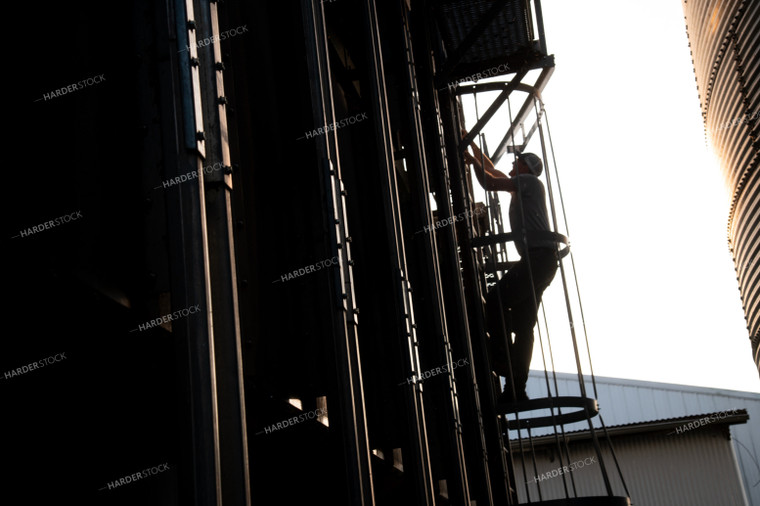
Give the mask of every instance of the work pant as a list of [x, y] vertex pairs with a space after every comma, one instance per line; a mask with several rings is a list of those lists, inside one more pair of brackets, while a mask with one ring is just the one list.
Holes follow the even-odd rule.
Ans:
[[[524, 391], [533, 349], [533, 329], [537, 321], [537, 314], [543, 293], [555, 276], [558, 265], [556, 249], [542, 248], [529, 250], [527, 254], [530, 261], [524, 256], [497, 283], [489, 292], [486, 297], [487, 326], [491, 339], [489, 345], [491, 352], [492, 368], [497, 374], [507, 377], [506, 392], [510, 392], [509, 361], [511, 365], [515, 392]], [[513, 343], [511, 333], [515, 334]]]

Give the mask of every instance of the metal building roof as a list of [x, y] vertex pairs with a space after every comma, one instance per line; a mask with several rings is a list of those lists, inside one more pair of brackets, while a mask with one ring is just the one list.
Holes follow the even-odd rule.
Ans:
[[[607, 433], [611, 436], [667, 431], [667, 435], [686, 433], [710, 425], [732, 425], [745, 423], [750, 419], [745, 409], [738, 409], [699, 414], [694, 416], [680, 417], [642, 422], [636, 422], [619, 425], [606, 425]], [[579, 429], [564, 432], [568, 442], [573, 441], [589, 439], [591, 435], [589, 429]], [[556, 443], [553, 433], [541, 436], [532, 438], [532, 444], [536, 446]], [[511, 445], [514, 450], [519, 451], [521, 447], [516, 440], [512, 440]]]

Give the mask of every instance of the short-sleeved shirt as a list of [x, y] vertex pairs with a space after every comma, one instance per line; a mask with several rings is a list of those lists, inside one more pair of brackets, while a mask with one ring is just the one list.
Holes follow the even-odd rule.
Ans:
[[509, 208], [510, 227], [514, 235], [514, 242], [520, 256], [524, 258], [525, 247], [523, 239], [523, 222], [522, 211], [524, 211], [524, 230], [528, 232], [528, 249], [541, 248], [556, 248], [555, 242], [550, 239], [535, 239], [530, 237], [530, 231], [550, 231], [545, 195], [544, 185], [539, 178], [531, 174], [519, 174], [513, 178], [517, 187], [515, 191], [510, 193], [512, 197]]

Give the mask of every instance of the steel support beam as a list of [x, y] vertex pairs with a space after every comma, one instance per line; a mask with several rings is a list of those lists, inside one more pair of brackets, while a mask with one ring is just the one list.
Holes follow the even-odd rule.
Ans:
[[[404, 238], [395, 169], [391, 131], [391, 118], [389, 112], [380, 30], [375, 0], [362, 0], [363, 23], [365, 36], [366, 60], [368, 64], [369, 94], [372, 99], [370, 116], [375, 130], [377, 162], [381, 175], [386, 230], [388, 235], [389, 257], [396, 279], [398, 299], [396, 304], [399, 311], [397, 318], [404, 318], [398, 323], [406, 328], [400, 328], [401, 349], [407, 349], [408, 353], [403, 353], [404, 366], [411, 374], [420, 373], [416, 326], [414, 320], [414, 310], [407, 270]], [[408, 443], [411, 454], [406, 461], [411, 465], [404, 470], [411, 473], [416, 496], [413, 501], [420, 506], [433, 506], [435, 502], [422, 392], [419, 384], [415, 382], [411, 387], [406, 387], [405, 396], [408, 430]]]
[[212, 170], [202, 170], [198, 180], [203, 182], [205, 203], [210, 281], [211, 304], [214, 309], [212, 322], [215, 355], [213, 365], [215, 370], [217, 407], [219, 415], [219, 458], [222, 504], [237, 506], [250, 506], [251, 502], [241, 338], [231, 196], [232, 180], [226, 112], [226, 106], [221, 98], [224, 94], [223, 66], [218, 65], [222, 59], [217, 3], [204, 0], [196, 0], [195, 11], [196, 39], [213, 41], [197, 48], [201, 100], [203, 107], [203, 126], [206, 156], [202, 165]]
[[[335, 271], [329, 291], [335, 300], [332, 317], [334, 346], [339, 392], [334, 404], [328, 403], [337, 407], [337, 415], [331, 417], [330, 431], [339, 431], [346, 466], [347, 504], [362, 506], [375, 505], [368, 435], [357, 330], [357, 312], [353, 283], [352, 267], [344, 193], [342, 185], [336, 130], [314, 138], [323, 184], [320, 188], [324, 204], [326, 225], [331, 245], [329, 254], [340, 258], [340, 268]], [[326, 31], [323, 4], [320, 0], [302, 0], [301, 4], [307, 53], [306, 57], [311, 86], [312, 113], [315, 125], [329, 125], [335, 122], [335, 117], [329, 55], [329, 43]]]
[[[453, 504], [469, 504], [470, 497], [458, 397], [447, 320], [447, 311], [444, 301], [439, 260], [429, 197], [431, 190], [428, 178], [428, 167], [420, 106], [420, 97], [410, 23], [410, 13], [406, 5], [397, 4], [399, 10], [397, 18], [401, 20], [406, 57], [405, 88], [402, 95], [407, 99], [402, 106], [406, 113], [404, 151], [401, 155], [407, 162], [409, 180], [414, 206], [414, 216], [412, 241], [414, 245], [413, 251], [423, 272], [418, 273], [417, 287], [415, 300], [425, 313], [420, 323], [427, 321], [430, 327], [421, 329], [420, 346], [421, 364], [428, 364], [425, 370], [447, 364], [447, 378], [425, 386], [423, 392], [427, 409], [426, 414], [435, 413], [440, 415], [436, 425], [440, 452], [446, 461], [439, 464], [446, 472], [448, 499]], [[430, 140], [437, 145], [437, 137]]]

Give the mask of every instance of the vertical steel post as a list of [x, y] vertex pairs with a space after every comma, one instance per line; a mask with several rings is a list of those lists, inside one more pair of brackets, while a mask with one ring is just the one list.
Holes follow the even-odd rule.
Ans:
[[213, 365], [215, 370], [217, 405], [219, 420], [220, 471], [223, 505], [249, 506], [251, 502], [241, 340], [231, 197], [232, 179], [227, 127], [222, 58], [217, 3], [206, 0], [195, 0], [195, 37], [204, 43], [197, 46], [201, 101], [203, 108], [203, 127], [206, 154], [199, 180], [203, 181], [209, 263], [211, 304], [214, 309], [212, 322], [215, 355]]
[[[372, 117], [377, 145], [378, 165], [383, 172], [381, 176], [385, 204], [384, 209], [389, 245], [393, 250], [390, 254], [398, 289], [398, 306], [403, 312], [408, 350], [408, 370], [413, 373], [419, 371], [418, 341], [414, 320], [414, 311], [406, 263], [406, 254], [400, 212], [392, 142], [390, 130], [391, 121], [388, 108], [382, 49], [375, 0], [362, 0], [363, 21], [365, 29], [366, 59], [369, 64], [369, 91], [372, 98]], [[416, 504], [423, 506], [435, 504], [423, 401], [420, 383], [415, 383], [405, 390], [409, 429], [409, 442], [416, 497]]]
[[[341, 179], [337, 143], [337, 134], [334, 130], [315, 138], [317, 156], [320, 161], [319, 169], [324, 183], [320, 188], [324, 200], [328, 233], [330, 237], [331, 246], [330, 255], [339, 257], [340, 268], [336, 269], [332, 280], [331, 293], [336, 300], [332, 317], [334, 345], [338, 378], [339, 397], [335, 402], [338, 407], [335, 426], [329, 429], [339, 431], [343, 446], [346, 465], [346, 476], [348, 505], [371, 506], [375, 504], [362, 376], [357, 331], [357, 316], [356, 299], [354, 293], [352, 263], [343, 186]], [[301, 0], [307, 53], [306, 57], [311, 86], [312, 111], [315, 125], [331, 125], [335, 120], [332, 86], [323, 5], [320, 0]]]

